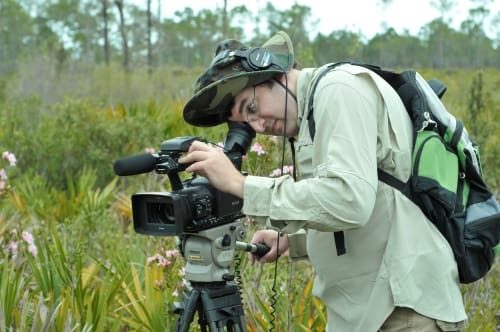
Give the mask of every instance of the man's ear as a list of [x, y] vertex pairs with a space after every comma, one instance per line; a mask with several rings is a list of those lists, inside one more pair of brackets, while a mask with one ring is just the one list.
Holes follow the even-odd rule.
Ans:
[[280, 73], [275, 76], [275, 80], [276, 80], [283, 84], [283, 86], [286, 82], [286, 73]]
[[298, 74], [299, 70], [293, 69], [286, 73], [281, 73], [277, 75], [273, 78], [274, 83], [277, 83], [286, 90], [292, 97], [295, 101], [297, 101], [296, 92], [296, 87]]
[[298, 73], [301, 71], [297, 69], [292, 69], [285, 73], [279, 73], [274, 76], [274, 80], [279, 82], [282, 85], [286, 85], [286, 84], [288, 80], [288, 85], [295, 84], [294, 82], [296, 82], [298, 77]]

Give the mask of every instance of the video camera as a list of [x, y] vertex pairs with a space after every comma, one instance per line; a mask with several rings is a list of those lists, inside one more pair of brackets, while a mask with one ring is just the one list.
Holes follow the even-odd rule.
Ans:
[[[191, 136], [185, 136], [166, 140], [160, 146], [160, 152], [156, 154], [143, 154], [117, 160], [114, 165], [115, 174], [122, 176], [133, 175], [149, 172], [153, 170], [160, 174], [167, 174], [172, 187], [172, 192], [141, 192], [132, 195], [132, 207], [134, 228], [137, 233], [148, 235], [163, 236], [172, 236], [193, 233], [229, 223], [241, 217], [242, 200], [235, 196], [217, 190], [203, 177], [196, 177], [196, 175], [182, 182], [179, 176], [179, 172], [183, 171], [190, 165], [178, 163], [178, 160], [184, 152], [187, 152], [192, 142], [201, 139]], [[237, 169], [241, 171], [242, 158], [248, 149], [255, 135], [255, 131], [247, 124], [242, 122], [228, 122], [229, 129], [224, 144], [224, 152], [233, 163]]]

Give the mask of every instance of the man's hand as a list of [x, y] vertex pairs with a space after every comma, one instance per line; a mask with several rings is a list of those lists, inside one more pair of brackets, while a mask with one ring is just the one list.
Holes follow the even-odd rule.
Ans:
[[230, 160], [221, 149], [199, 141], [194, 141], [191, 145], [186, 155], [178, 159], [180, 163], [193, 163], [185, 171], [192, 172], [198, 175], [206, 177], [215, 188], [221, 191], [232, 194], [243, 199], [243, 188], [245, 177], [236, 168]]
[[[273, 230], [261, 230], [254, 233], [251, 243], [262, 243], [266, 245], [270, 248], [269, 252], [265, 255], [261, 257], [256, 256], [252, 254], [248, 254], [249, 260], [252, 265], [257, 261], [261, 263], [273, 262], [281, 255], [287, 251], [289, 247], [289, 242], [288, 237], [285, 233], [284, 236], [280, 236], [278, 232]], [[278, 237], [279, 239], [279, 250], [278, 247]]]

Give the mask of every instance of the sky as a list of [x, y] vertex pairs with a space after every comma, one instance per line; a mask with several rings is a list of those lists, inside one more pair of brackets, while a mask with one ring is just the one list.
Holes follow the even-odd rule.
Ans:
[[[431, 0], [392, 0], [384, 13], [379, 0], [344, 0], [340, 1], [318, 0], [297, 0], [299, 4], [311, 7], [311, 20], [318, 20], [317, 32], [327, 34], [335, 30], [347, 30], [363, 34], [366, 38], [370, 38], [383, 30], [381, 25], [384, 20], [399, 33], [408, 30], [412, 35], [416, 35], [421, 27], [440, 16], [439, 12], [430, 5]], [[190, 7], [196, 12], [203, 8], [213, 9], [217, 6], [223, 7], [224, 0], [207, 1], [203, 0], [191, 0], [171, 1], [162, 1], [162, 11], [164, 16], [172, 18], [175, 11], [182, 10], [186, 7]], [[457, 6], [449, 15], [453, 18], [452, 27], [458, 29], [461, 22], [467, 17], [471, 2], [467, 0], [456, 0]], [[227, 0], [229, 9], [244, 4], [251, 12], [256, 13], [258, 9], [265, 6], [268, 0]], [[279, 10], [285, 10], [293, 4], [295, 0], [271, 0], [273, 6]], [[490, 8], [491, 13], [500, 13], [500, 0], [494, 0]]]

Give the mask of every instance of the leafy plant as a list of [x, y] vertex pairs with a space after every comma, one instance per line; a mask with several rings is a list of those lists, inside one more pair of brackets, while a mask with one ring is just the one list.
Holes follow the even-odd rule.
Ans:
[[23, 296], [23, 289], [25, 285], [24, 276], [24, 270], [16, 267], [15, 264], [8, 264], [4, 261], [0, 266], [2, 267], [0, 274], [0, 328], [10, 326], [14, 326], [15, 318], [21, 315], [19, 304]]

